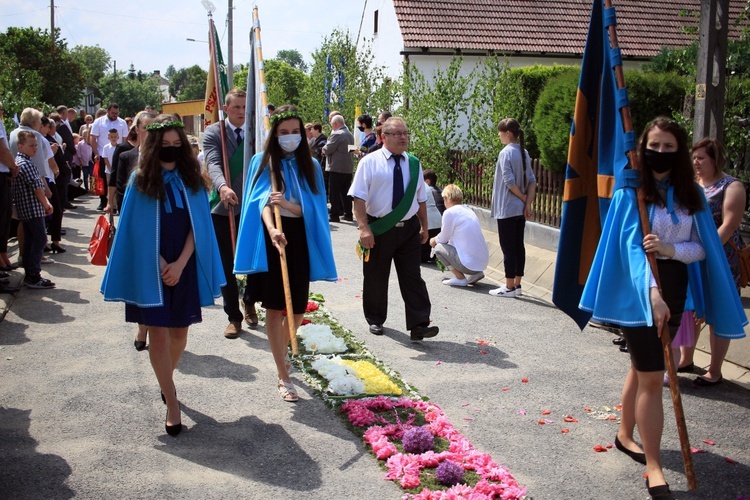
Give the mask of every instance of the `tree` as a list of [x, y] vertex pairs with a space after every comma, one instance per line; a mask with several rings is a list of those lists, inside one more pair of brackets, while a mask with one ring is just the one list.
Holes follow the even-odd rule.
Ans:
[[120, 108], [120, 112], [121, 116], [134, 116], [139, 111], [144, 109], [146, 105], [153, 105], [161, 102], [162, 96], [159, 91], [158, 80], [151, 78], [145, 78], [141, 81], [136, 77], [132, 78], [128, 77], [126, 72], [122, 71], [117, 71], [116, 79], [113, 73], [108, 74], [99, 81], [98, 85], [101, 90], [102, 99], [101, 103], [117, 102]]
[[9, 27], [6, 33], [0, 34], [0, 89], [7, 94], [26, 97], [31, 100], [37, 100], [53, 105], [63, 104], [74, 105], [81, 101], [83, 93], [84, 81], [82, 67], [78, 59], [71, 54], [64, 39], [58, 35], [53, 45], [49, 31], [31, 28], [23, 28]]
[[164, 74], [164, 76], [167, 80], [171, 80], [175, 74], [176, 72], [174, 65], [170, 64], [167, 68]]
[[277, 106], [286, 104], [299, 105], [301, 94], [308, 82], [308, 77], [300, 70], [294, 68], [285, 62], [278, 60], [272, 59], [265, 62], [265, 76], [269, 103], [273, 103]]
[[169, 87], [169, 93], [179, 101], [204, 99], [205, 97], [207, 78], [207, 72], [198, 65], [194, 65], [188, 68], [182, 68], [176, 71], [170, 80]]
[[[349, 32], [335, 29], [329, 36], [325, 37], [320, 48], [313, 53], [313, 64], [310, 74], [309, 84], [303, 89], [300, 101], [300, 110], [307, 121], [326, 121], [325, 111], [326, 105], [325, 93], [326, 81], [330, 82], [337, 78], [340, 69], [344, 74], [344, 87], [332, 89], [328, 108], [341, 111], [350, 125], [354, 119], [357, 106], [365, 113], [375, 116], [381, 109], [392, 109], [398, 87], [386, 77], [383, 67], [372, 66], [374, 58], [367, 42], [358, 49]], [[327, 71], [326, 57], [330, 57], [334, 72]]]
[[78, 45], [71, 49], [71, 54], [77, 59], [83, 70], [83, 77], [85, 85], [95, 86], [111, 67], [111, 57], [108, 52], [97, 45], [91, 46]]
[[300, 52], [295, 49], [289, 50], [279, 50], [276, 55], [275, 60], [280, 61], [286, 62], [290, 66], [301, 71], [305, 73], [308, 71], [308, 65], [304, 61], [303, 57]]

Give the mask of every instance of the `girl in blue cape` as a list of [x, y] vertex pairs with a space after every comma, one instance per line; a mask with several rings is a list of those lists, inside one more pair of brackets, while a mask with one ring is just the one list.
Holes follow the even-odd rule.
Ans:
[[[641, 170], [626, 170], [618, 180], [589, 276], [583, 291], [580, 308], [593, 313], [593, 319], [619, 325], [626, 340], [631, 359], [631, 366], [623, 386], [621, 423], [615, 441], [616, 448], [646, 466], [648, 492], [653, 498], [668, 497], [671, 493], [664, 477], [660, 460], [660, 443], [663, 427], [662, 389], [665, 366], [660, 335], [663, 324], [667, 323], [672, 339], [678, 329], [688, 294], [699, 314], [715, 324], [718, 330], [729, 333], [742, 332], [747, 320], [735, 289], [717, 232], [702, 192], [695, 182], [686, 131], [667, 118], [658, 118], [646, 127], [638, 145], [637, 160]], [[651, 233], [643, 237], [638, 211], [636, 190], [641, 186], [650, 215]], [[645, 253], [655, 253], [663, 292], [657, 289]], [[642, 442], [642, 450], [634, 440], [633, 434], [636, 423]]]
[[182, 429], [180, 408], [173, 379], [173, 373], [186, 346], [189, 325], [201, 321], [201, 307], [212, 305], [225, 282], [210, 215], [206, 184], [200, 172], [200, 167], [183, 130], [183, 124], [170, 115], [160, 115], [147, 127], [148, 133], [141, 152], [139, 168], [132, 176], [124, 197], [120, 220], [101, 288], [105, 301], [125, 301], [126, 321], [147, 325], [150, 338], [149, 357], [167, 407], [165, 427], [167, 433], [175, 437]]
[[[310, 152], [301, 118], [293, 106], [281, 106], [271, 116], [271, 129], [265, 145], [265, 152], [256, 154], [252, 159], [248, 170], [237, 242], [234, 270], [235, 274], [247, 274], [248, 301], [252, 303], [260, 301], [266, 310], [266, 331], [278, 373], [277, 388], [282, 399], [288, 402], [297, 402], [298, 396], [289, 376], [289, 363], [287, 355], [288, 327], [282, 313], [286, 308], [280, 261], [280, 251], [285, 248], [286, 252], [295, 325], [300, 326], [307, 304], [310, 281], [324, 280], [333, 281], [337, 280], [330, 235], [325, 190], [321, 168]], [[280, 207], [283, 232], [275, 227], [273, 206]], [[272, 191], [271, 170], [273, 170], [278, 191]]]

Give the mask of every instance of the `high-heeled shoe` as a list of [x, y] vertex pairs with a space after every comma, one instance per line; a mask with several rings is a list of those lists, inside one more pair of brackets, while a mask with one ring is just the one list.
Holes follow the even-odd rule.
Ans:
[[167, 415], [165, 418], [165, 431], [171, 436], [176, 437], [182, 430], [182, 426], [181, 422], [178, 424], [173, 425], [169, 425], [166, 423], [168, 418], [169, 410], [167, 410]]
[[134, 339], [134, 346], [137, 351], [141, 351], [145, 350], [147, 346], [146, 341], [141, 341], [136, 339], [135, 341]]
[[647, 490], [652, 499], [663, 499], [672, 498], [672, 493], [670, 489], [668, 484], [661, 485], [650, 487], [648, 478], [646, 478], [646, 484]]
[[52, 248], [48, 245], [47, 244], [44, 248], [43, 252], [46, 253], [52, 252]]
[[617, 435], [614, 442], [616, 448], [628, 456], [635, 461], [640, 463], [646, 466], [646, 458], [645, 453], [641, 453], [632, 451], [628, 449], [622, 444]]
[[62, 247], [58, 244], [54, 242], [50, 245], [51, 252], [54, 254], [62, 253], [66, 253], [66, 249]]

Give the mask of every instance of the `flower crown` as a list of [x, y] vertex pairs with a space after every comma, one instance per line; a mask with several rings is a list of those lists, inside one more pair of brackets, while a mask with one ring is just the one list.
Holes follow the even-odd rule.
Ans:
[[289, 110], [279, 113], [275, 113], [270, 116], [270, 122], [272, 126], [277, 122], [292, 118], [296, 118], [302, 120], [301, 116], [295, 111], [291, 110]]
[[154, 131], [167, 129], [172, 128], [184, 128], [184, 124], [182, 122], [174, 120], [176, 121], [170, 121], [158, 123], [151, 123], [145, 127], [147, 131]]

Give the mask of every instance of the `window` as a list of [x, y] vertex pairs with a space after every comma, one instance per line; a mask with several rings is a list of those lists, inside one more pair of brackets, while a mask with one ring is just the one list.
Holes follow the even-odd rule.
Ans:
[[379, 12], [380, 11], [376, 10], [374, 12], [374, 25], [373, 34], [376, 35], [378, 34], [378, 18]]

